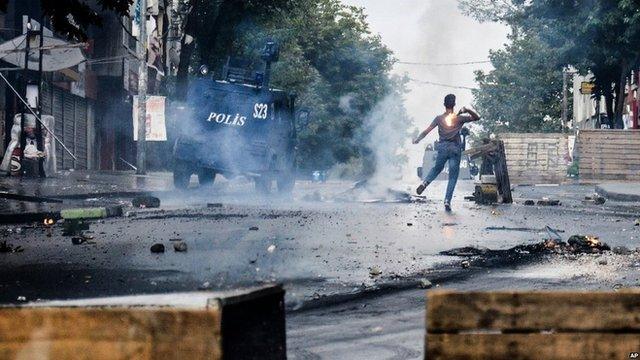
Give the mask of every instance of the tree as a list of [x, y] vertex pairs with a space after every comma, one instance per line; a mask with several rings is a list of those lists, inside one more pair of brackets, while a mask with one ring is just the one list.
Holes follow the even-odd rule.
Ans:
[[[91, 26], [100, 26], [102, 23], [102, 19], [95, 8], [89, 5], [86, 1], [80, 0], [41, 0], [40, 2], [43, 15], [51, 19], [51, 22], [56, 32], [73, 40], [84, 41], [87, 37], [87, 29]], [[127, 16], [133, 0], [97, 0], [95, 1], [102, 11], [113, 11], [122, 16]], [[6, 12], [7, 7], [9, 0], [0, 0], [0, 11]]]
[[640, 59], [640, 2], [636, 0], [583, 0], [567, 1], [545, 0], [524, 1], [520, 0], [482, 1], [478, 4], [468, 0], [462, 0], [461, 5], [464, 11], [481, 20], [501, 21], [509, 25], [515, 33], [525, 32], [537, 36], [550, 47], [557, 50], [557, 66], [562, 67], [573, 64], [582, 74], [592, 72], [597, 88], [596, 95], [605, 97], [607, 116], [615, 121], [616, 128], [622, 127], [622, 116], [624, 111], [625, 87], [632, 70], [638, 67]]
[[556, 132], [561, 130], [562, 101], [562, 70], [555, 65], [556, 51], [548, 46], [533, 35], [529, 34], [517, 37], [510, 36], [511, 43], [507, 45], [503, 50], [491, 51], [490, 59], [494, 69], [488, 72], [476, 71], [476, 80], [480, 88], [473, 91], [476, 106], [480, 113], [487, 119], [483, 124], [483, 128], [490, 133], [496, 133], [509, 131], [520, 132]]
[[[195, 57], [210, 65], [220, 65], [232, 50], [233, 43], [238, 34], [238, 30], [243, 31], [240, 27], [244, 24], [249, 24], [259, 17], [266, 17], [273, 16], [276, 12], [290, 9], [294, 4], [295, 0], [225, 0], [218, 1], [198, 0], [189, 0], [188, 5], [190, 9], [185, 26], [185, 35], [181, 42], [180, 61], [177, 74], [177, 86], [176, 95], [181, 98], [185, 97], [190, 67]], [[194, 54], [197, 46], [198, 53]]]
[[[223, 10], [210, 4], [200, 8], [200, 15], [194, 17], [197, 29], [193, 29], [192, 54], [183, 59], [183, 82], [188, 79], [188, 67], [204, 62], [218, 75], [228, 55], [249, 60], [258, 70], [261, 63], [260, 51], [266, 39], [272, 39], [279, 43], [281, 48], [280, 61], [273, 66], [272, 86], [298, 93], [297, 107], [310, 110], [312, 121], [298, 130], [299, 166], [305, 169], [328, 169], [338, 163], [360, 164], [356, 172], [372, 173], [378, 160], [372, 149], [371, 136], [374, 126], [369, 121], [381, 104], [394, 103], [389, 108], [392, 116], [383, 118], [401, 132], [410, 125], [400, 97], [405, 92], [403, 79], [392, 79], [389, 74], [394, 60], [391, 52], [382, 42], [380, 37], [371, 33], [363, 9], [342, 4], [339, 0], [260, 1], [260, 7], [250, 2], [234, 9], [236, 16], [219, 20], [225, 23], [215, 24]], [[382, 101], [390, 97], [397, 101]], [[272, 6], [266, 9], [262, 8], [268, 3]], [[229, 8], [224, 12], [229, 16]]]

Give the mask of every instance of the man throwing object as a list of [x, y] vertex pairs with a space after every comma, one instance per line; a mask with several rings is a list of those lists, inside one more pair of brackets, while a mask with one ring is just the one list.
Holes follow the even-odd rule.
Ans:
[[480, 118], [476, 112], [464, 107], [456, 114], [454, 110], [456, 103], [456, 98], [454, 94], [450, 94], [445, 97], [444, 102], [445, 112], [434, 119], [430, 126], [419, 135], [412, 143], [417, 144], [435, 128], [438, 127], [439, 141], [436, 146], [437, 154], [435, 165], [425, 176], [422, 184], [416, 189], [419, 195], [423, 193], [426, 188], [442, 171], [447, 161], [449, 168], [449, 175], [445, 198], [445, 211], [451, 211], [450, 203], [455, 189], [459, 173], [462, 150], [461, 136], [460, 131], [465, 123], [478, 121]]

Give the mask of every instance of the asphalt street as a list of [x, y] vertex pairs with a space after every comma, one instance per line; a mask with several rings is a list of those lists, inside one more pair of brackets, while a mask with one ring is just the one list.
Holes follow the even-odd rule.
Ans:
[[[453, 203], [454, 213], [448, 214], [441, 208], [445, 182], [435, 182], [424, 199], [414, 197], [411, 202], [383, 202], [378, 194], [353, 194], [350, 182], [330, 182], [322, 185], [301, 181], [292, 197], [257, 196], [249, 183], [223, 181], [210, 188], [195, 188], [186, 192], [156, 191], [163, 205], [158, 209], [134, 209], [126, 197], [73, 200], [71, 206], [89, 206], [99, 203], [126, 204], [125, 216], [90, 222], [84, 244], [74, 245], [58, 223], [49, 230], [41, 224], [0, 226], [1, 239], [13, 248], [20, 246], [23, 251], [0, 253], [0, 303], [119, 295], [225, 289], [248, 285], [282, 282], [287, 290], [288, 325], [290, 354], [293, 359], [342, 358], [337, 355], [351, 350], [354, 358], [406, 359], [421, 358], [424, 314], [424, 292], [416, 285], [426, 278], [442, 288], [473, 289], [541, 288], [605, 288], [638, 285], [634, 275], [637, 253], [610, 260], [605, 267], [595, 255], [530, 258], [522, 262], [494, 262], [489, 266], [462, 267], [462, 257], [439, 255], [443, 251], [466, 246], [506, 249], [519, 245], [537, 243], [548, 237], [547, 226], [557, 230], [565, 240], [572, 234], [594, 234], [613, 247], [622, 245], [634, 251], [639, 245], [640, 227], [635, 226], [638, 204], [609, 202], [601, 206], [581, 201], [595, 191], [592, 185], [569, 185], [554, 187], [516, 187], [514, 205], [480, 206], [462, 199], [472, 192], [472, 182], [461, 182]], [[524, 199], [556, 198], [563, 202], [561, 206], [524, 206]], [[159, 242], [166, 247], [165, 253], [153, 254], [149, 248]], [[174, 252], [173, 245], [180, 241], [187, 244], [187, 252]], [[409, 183], [398, 190], [408, 190]]]

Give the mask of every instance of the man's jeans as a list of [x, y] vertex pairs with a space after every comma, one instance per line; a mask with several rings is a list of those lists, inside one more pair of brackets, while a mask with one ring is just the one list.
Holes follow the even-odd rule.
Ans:
[[443, 170], [446, 162], [448, 161], [449, 170], [448, 179], [448, 184], [445, 197], [445, 202], [450, 203], [454, 192], [459, 174], [462, 148], [460, 144], [452, 142], [448, 142], [439, 142], [436, 147], [437, 153], [436, 161], [434, 166], [426, 176], [423, 181], [428, 184], [435, 180]]

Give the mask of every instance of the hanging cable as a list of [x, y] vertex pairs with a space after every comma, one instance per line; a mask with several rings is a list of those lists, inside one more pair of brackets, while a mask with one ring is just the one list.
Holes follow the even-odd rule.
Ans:
[[488, 60], [485, 60], [481, 61], [471, 61], [467, 62], [451, 63], [438, 63], [416, 62], [412, 62], [400, 61], [396, 62], [397, 64], [408, 65], [429, 66], [460, 66], [478, 64], [482, 64], [489, 63], [492, 61]]
[[456, 89], [473, 90], [477, 90], [477, 88], [468, 87], [466, 86], [462, 86], [452, 85], [434, 82], [421, 80], [410, 78], [408, 79], [412, 82], [428, 85], [437, 86]]

